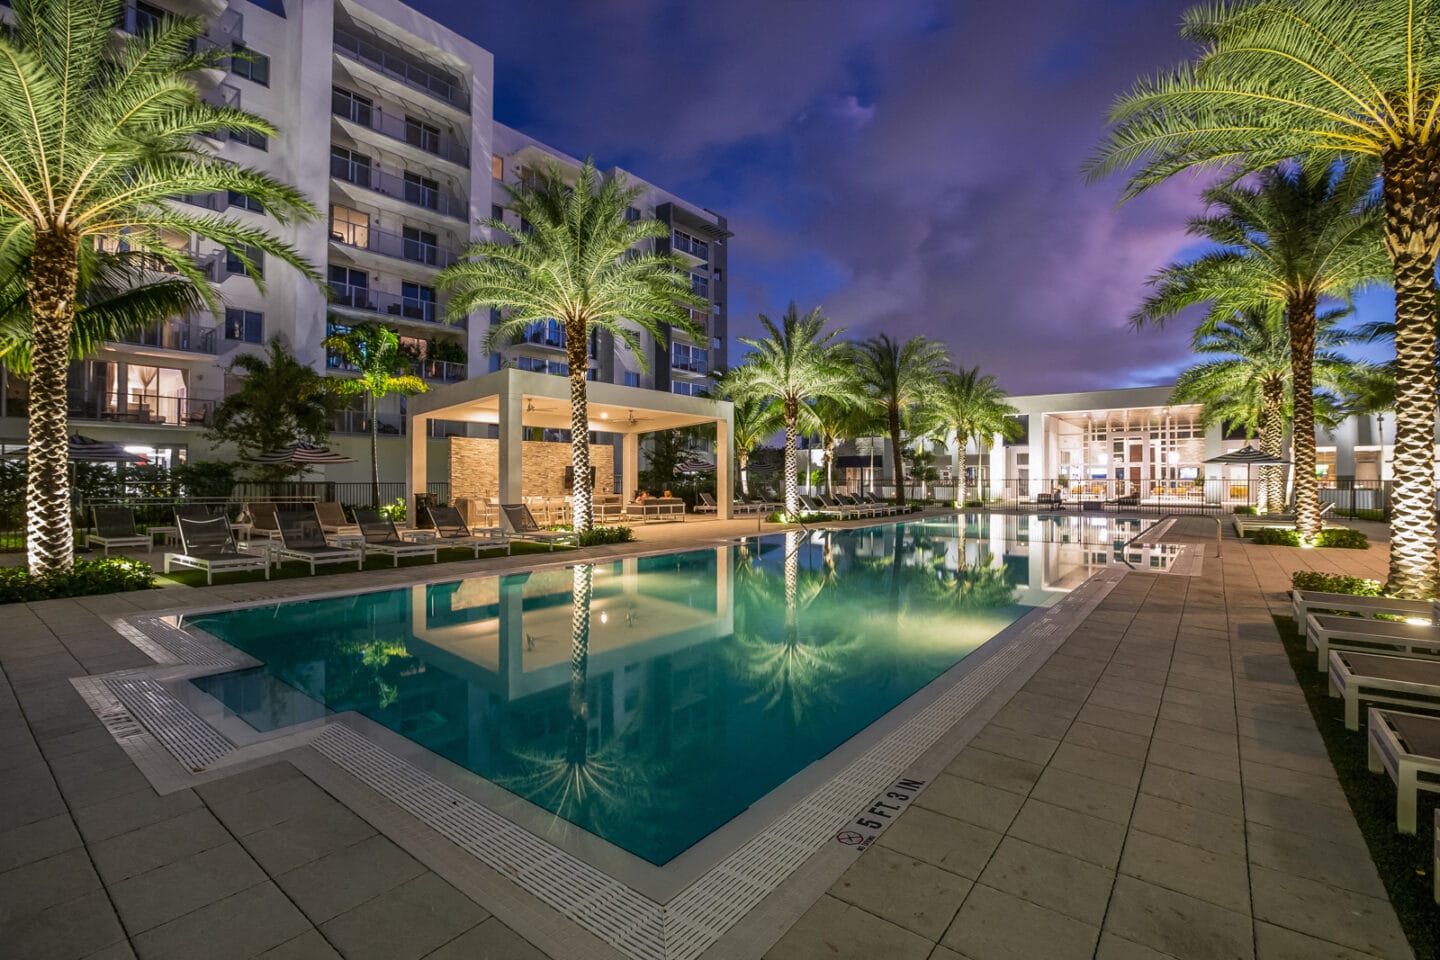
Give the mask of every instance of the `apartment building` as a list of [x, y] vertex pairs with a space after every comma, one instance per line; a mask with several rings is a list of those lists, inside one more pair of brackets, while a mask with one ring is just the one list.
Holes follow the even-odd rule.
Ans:
[[[205, 100], [242, 107], [269, 119], [282, 133], [275, 140], [218, 133], [203, 142], [220, 157], [262, 169], [299, 187], [324, 213], [316, 222], [279, 226], [245, 196], [219, 194], [184, 198], [198, 207], [264, 223], [290, 242], [323, 273], [325, 285], [314, 284], [283, 263], [263, 263], [264, 293], [245, 277], [238, 259], [190, 237], [176, 237], [203, 266], [224, 303], [223, 315], [173, 318], [72, 366], [69, 413], [75, 430], [143, 449], [160, 462], [216, 457], [202, 433], [215, 406], [235, 384], [229, 365], [242, 353], [259, 353], [278, 334], [302, 362], [335, 377], [350, 373], [321, 343], [327, 335], [361, 321], [380, 321], [397, 330], [421, 377], [439, 385], [506, 364], [564, 375], [564, 337], [554, 324], [537, 324], [520, 342], [489, 356], [482, 347], [492, 316], [482, 313], [449, 323], [438, 273], [487, 232], [476, 221], [493, 216], [511, 217], [503, 184], [519, 182], [549, 162], [576, 169], [580, 162], [494, 121], [494, 57], [481, 46], [396, 0], [134, 0], [116, 30], [133, 34], [168, 13], [205, 17], [210, 27], [199, 43], [223, 50], [245, 50], [248, 56], [197, 77]], [[694, 319], [702, 337], [679, 336], [664, 348], [646, 338], [647, 365], [605, 336], [591, 343], [591, 378], [690, 394], [726, 356], [726, 220], [625, 173], [644, 190], [633, 215], [659, 218], [672, 227], [671, 237], [655, 246], [681, 254], [691, 266], [692, 284], [711, 301]], [[27, 385], [13, 375], [0, 372], [0, 444], [23, 441]], [[335, 422], [335, 446], [348, 447], [346, 435], [368, 433], [369, 413], [360, 401]], [[401, 400], [390, 397], [375, 412], [383, 435], [404, 430]]]

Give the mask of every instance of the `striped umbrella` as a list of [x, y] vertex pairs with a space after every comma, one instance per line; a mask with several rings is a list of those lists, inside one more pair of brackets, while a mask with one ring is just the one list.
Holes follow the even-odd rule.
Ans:
[[1254, 466], [1270, 466], [1287, 464], [1291, 462], [1279, 456], [1270, 454], [1252, 445], [1247, 444], [1238, 450], [1207, 459], [1205, 463], [1216, 463], [1239, 464]]
[[317, 465], [353, 463], [354, 459], [326, 448], [306, 443], [298, 443], [259, 454], [246, 462], [264, 464], [288, 464]]
[[713, 472], [716, 464], [699, 460], [690, 460], [676, 465], [675, 469], [676, 473], [690, 473]]
[[[104, 462], [145, 463], [149, 460], [145, 455], [128, 451], [121, 445], [115, 442], [98, 440], [77, 434], [69, 437], [68, 450], [68, 459], [73, 462]], [[6, 454], [6, 458], [23, 459], [27, 457], [28, 447], [20, 447]]]

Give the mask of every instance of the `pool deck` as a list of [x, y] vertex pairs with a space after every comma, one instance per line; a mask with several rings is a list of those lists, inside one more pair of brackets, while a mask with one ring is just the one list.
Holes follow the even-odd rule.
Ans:
[[[1325, 755], [1270, 618], [1285, 611], [1289, 572], [1299, 566], [1383, 577], [1385, 546], [1364, 552], [1255, 547], [1226, 533], [1220, 556], [1205, 559], [1200, 577], [1128, 572], [1037, 672], [852, 866], [768, 951], [773, 960], [1076, 958], [1193, 960], [1409, 957], [1406, 944]], [[414, 568], [193, 590], [188, 588], [4, 607], [0, 656], [0, 955], [29, 958], [495, 958], [525, 960], [547, 956], [288, 762], [277, 763], [160, 797], [77, 694], [69, 678], [148, 664], [148, 659], [109, 629], [104, 617], [204, 600], [231, 602], [414, 581]], [[643, 526], [641, 550], [698, 543], [754, 531], [752, 520]], [[535, 563], [533, 556], [446, 565], [444, 572], [496, 571]], [[1175, 536], [1213, 544], [1213, 523], [1190, 521], [1173, 528]], [[633, 552], [633, 546], [564, 554], [566, 560]]]

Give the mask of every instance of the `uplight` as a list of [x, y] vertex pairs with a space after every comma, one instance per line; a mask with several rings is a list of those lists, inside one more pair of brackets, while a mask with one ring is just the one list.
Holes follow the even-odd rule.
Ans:
[[1422, 617], [1408, 617], [1404, 622], [1408, 624], [1420, 626], [1427, 626], [1431, 625], [1430, 619]]
[[608, 623], [608, 613], [602, 611], [600, 615], [600, 623], [604, 624]]

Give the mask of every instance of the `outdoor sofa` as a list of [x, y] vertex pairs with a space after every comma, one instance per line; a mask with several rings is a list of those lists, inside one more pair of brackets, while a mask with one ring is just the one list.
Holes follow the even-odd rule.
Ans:
[[1331, 696], [1343, 698], [1345, 725], [1350, 730], [1359, 730], [1359, 711], [1361, 702], [1382, 703], [1421, 709], [1440, 709], [1440, 661], [1342, 650], [1331, 650], [1329, 654], [1329, 689]]
[[653, 520], [679, 520], [683, 522], [685, 518], [685, 503], [683, 499], [674, 497], [658, 497], [630, 503], [625, 510], [627, 516], [635, 516], [647, 523]]
[[266, 580], [270, 579], [270, 560], [268, 552], [244, 553], [239, 551], [233, 537], [228, 519], [224, 516], [200, 519], [179, 515], [177, 510], [176, 524], [181, 545], [180, 553], [165, 552], [163, 562], [163, 572], [169, 574], [173, 565], [205, 571], [207, 585], [213, 584], [213, 573], [258, 569], [263, 570]]
[[1317, 652], [1317, 670], [1327, 670], [1329, 650], [1334, 649], [1359, 650], [1365, 652], [1395, 652], [1419, 656], [1440, 656], [1440, 629], [1430, 624], [1416, 624], [1310, 613], [1306, 619], [1306, 645]]
[[364, 551], [360, 546], [334, 546], [328, 542], [318, 516], [313, 506], [308, 508], [276, 511], [275, 515], [279, 534], [279, 547], [276, 551], [279, 561], [293, 560], [308, 564], [312, 576], [318, 565], [354, 562], [357, 570], [363, 569]]
[[87, 535], [87, 546], [97, 545], [101, 547], [103, 556], [107, 557], [110, 548], [124, 548], [145, 547], [147, 552], [153, 552], [153, 536], [149, 534], [142, 535], [137, 532], [133, 509], [123, 506], [91, 506], [91, 512], [95, 532]]
[[1399, 833], [1413, 835], [1417, 830], [1418, 791], [1440, 792], [1440, 718], [1373, 707], [1368, 710], [1368, 761], [1370, 772], [1388, 774], [1397, 787], [1396, 824]]
[[538, 524], [527, 506], [522, 503], [500, 505], [502, 522], [506, 534], [515, 538], [547, 543], [552, 552], [556, 543], [575, 544], [577, 541], [574, 532], [547, 530]]
[[375, 554], [391, 557], [396, 568], [401, 557], [429, 556], [432, 562], [438, 562], [438, 547], [435, 541], [422, 542], [404, 539], [397, 530], [392, 520], [382, 517], [376, 510], [355, 508], [354, 516], [363, 539], [362, 548], [365, 554]]
[[471, 528], [465, 522], [458, 509], [453, 506], [434, 505], [426, 508], [437, 542], [444, 546], [470, 548], [477, 558], [482, 550], [504, 547], [508, 556], [512, 548], [511, 539], [498, 528]]
[[1292, 590], [1292, 611], [1297, 624], [1297, 632], [1302, 635], [1306, 632], [1307, 616], [1313, 612], [1336, 612], [1351, 613], [1366, 618], [1378, 615], [1389, 615], [1410, 618], [1423, 618], [1433, 623], [1437, 620], [1436, 604], [1429, 600], [1412, 600], [1383, 597], [1371, 597], [1303, 590]]

